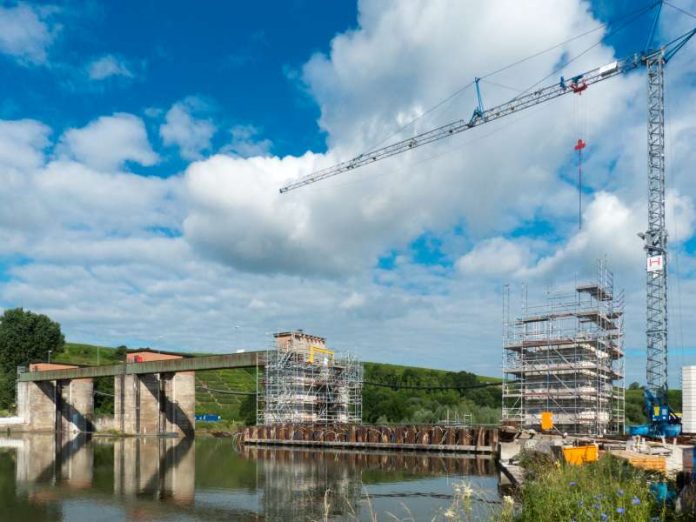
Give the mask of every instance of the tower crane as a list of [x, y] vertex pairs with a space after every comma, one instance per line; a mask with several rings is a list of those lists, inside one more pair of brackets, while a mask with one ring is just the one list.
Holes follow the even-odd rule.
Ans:
[[478, 103], [470, 119], [460, 119], [414, 136], [358, 155], [351, 159], [306, 175], [279, 189], [281, 194], [324, 180], [449, 137], [555, 99], [567, 94], [580, 93], [597, 83], [644, 67], [648, 73], [648, 226], [646, 232], [638, 234], [645, 244], [647, 281], [646, 324], [647, 358], [646, 372], [647, 382], [644, 399], [646, 413], [650, 421], [650, 426], [636, 427], [635, 434], [676, 436], [681, 430], [680, 420], [669, 407], [667, 397], [668, 386], [667, 341], [668, 324], [667, 305], [667, 233], [665, 223], [665, 152], [664, 105], [664, 67], [696, 33], [694, 28], [655, 50], [644, 51], [574, 76], [520, 95], [500, 105], [487, 109], [483, 106], [477, 77], [475, 84]]

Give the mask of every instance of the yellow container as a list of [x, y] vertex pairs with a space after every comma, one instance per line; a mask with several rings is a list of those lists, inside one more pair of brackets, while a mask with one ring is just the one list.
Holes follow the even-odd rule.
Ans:
[[599, 456], [598, 446], [593, 444], [592, 445], [568, 447], [564, 447], [563, 450], [565, 461], [570, 464], [577, 465], [581, 465], [587, 462], [594, 462], [598, 460]]

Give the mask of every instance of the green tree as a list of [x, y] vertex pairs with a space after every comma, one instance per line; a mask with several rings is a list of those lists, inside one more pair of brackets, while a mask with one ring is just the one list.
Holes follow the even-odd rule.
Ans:
[[126, 359], [128, 350], [127, 346], [123, 345], [119, 345], [116, 349], [114, 354], [116, 359], [119, 361], [123, 361]]
[[46, 361], [49, 353], [56, 354], [63, 350], [65, 340], [59, 324], [43, 314], [38, 314], [19, 308], [6, 310], [0, 319], [0, 369], [2, 373], [0, 380], [0, 407], [10, 407], [15, 399], [15, 387], [17, 366], [27, 365], [35, 361]]
[[630, 384], [628, 389], [631, 390], [637, 390], [642, 388], [640, 384], [640, 383], [634, 381]]

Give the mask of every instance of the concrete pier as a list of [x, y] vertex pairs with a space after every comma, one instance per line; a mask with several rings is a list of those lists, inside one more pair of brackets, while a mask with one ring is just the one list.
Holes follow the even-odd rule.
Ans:
[[[27, 382], [17, 381], [17, 415], [23, 419], [23, 428], [30, 431], [88, 432], [93, 430], [94, 407], [93, 402], [93, 381], [90, 377], [81, 379]], [[46, 371], [75, 368], [75, 365], [43, 364], [31, 365], [31, 371]]]
[[[141, 435], [173, 434], [179, 436], [192, 436], [195, 429], [195, 372], [190, 372], [169, 373], [135, 374], [123, 374], [115, 377], [115, 428], [124, 434]], [[128, 354], [129, 362], [150, 362], [175, 359], [180, 359], [180, 356], [147, 352]]]

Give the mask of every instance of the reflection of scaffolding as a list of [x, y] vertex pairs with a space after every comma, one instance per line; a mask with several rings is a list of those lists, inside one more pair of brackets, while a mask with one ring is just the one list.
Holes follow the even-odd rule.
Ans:
[[509, 317], [509, 297], [505, 306], [504, 333], [504, 353], [503, 420], [527, 428], [539, 428], [541, 412], [552, 412], [555, 426], [561, 431], [576, 434], [623, 433], [624, 423], [623, 345], [623, 292], [614, 293], [612, 273], [600, 261], [596, 281], [577, 285], [574, 294], [551, 294], [544, 305], [530, 307], [524, 304], [522, 316], [513, 322]]
[[287, 422], [311, 422], [344, 423], [360, 422], [362, 415], [362, 390], [363, 372], [362, 365], [352, 356], [340, 357], [326, 347], [324, 338], [308, 335], [301, 331], [275, 333], [276, 349], [267, 352], [262, 392], [259, 396], [258, 419], [259, 424], [271, 424]]

